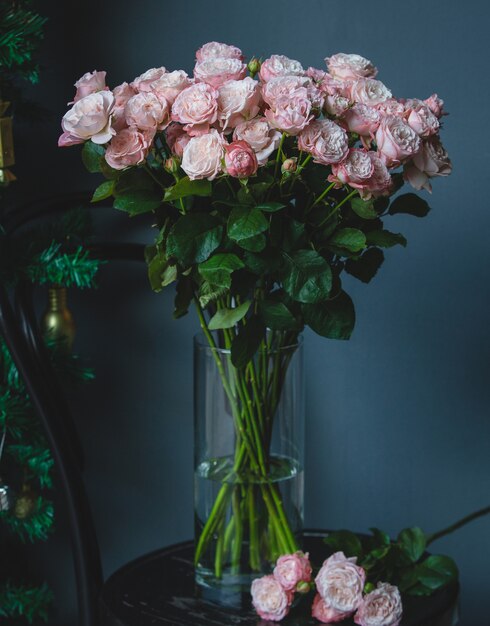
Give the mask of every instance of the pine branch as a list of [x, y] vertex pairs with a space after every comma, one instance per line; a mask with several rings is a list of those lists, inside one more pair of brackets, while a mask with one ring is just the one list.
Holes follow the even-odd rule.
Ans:
[[48, 621], [48, 610], [53, 601], [53, 594], [46, 584], [38, 586], [17, 585], [9, 581], [0, 588], [0, 617], [10, 618], [12, 619], [25, 617], [30, 625], [37, 619], [41, 619], [46, 622]]
[[30, 482], [37, 478], [41, 488], [52, 488], [52, 480], [51, 473], [54, 466], [54, 462], [45, 440], [35, 445], [21, 444], [14, 444], [7, 446], [6, 453], [14, 459], [19, 464], [25, 467], [25, 479]]
[[61, 244], [53, 242], [47, 249], [43, 251], [25, 271], [29, 279], [36, 283], [41, 285], [48, 284], [53, 284], [67, 287], [90, 288], [95, 286], [95, 276], [99, 268], [100, 261], [89, 258], [89, 253], [80, 246], [77, 249], [75, 253], [68, 254], [61, 252]]
[[15, 534], [17, 534], [23, 542], [29, 541], [33, 542], [37, 540], [47, 540], [49, 535], [53, 531], [54, 517], [54, 510], [53, 503], [40, 496], [38, 496], [34, 504], [34, 510], [30, 516], [25, 519], [20, 519], [15, 516], [15, 511], [8, 511], [0, 512], [0, 517]]

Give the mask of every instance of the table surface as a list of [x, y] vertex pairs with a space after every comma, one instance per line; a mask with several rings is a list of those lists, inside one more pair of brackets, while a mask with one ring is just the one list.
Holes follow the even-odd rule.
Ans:
[[[239, 594], [228, 598], [228, 606], [219, 605], [210, 598], [203, 596], [203, 589], [195, 584], [193, 566], [193, 542], [185, 542], [156, 551], [129, 563], [114, 573], [105, 584], [101, 598], [102, 626], [152, 626], [169, 624], [177, 626], [265, 626], [272, 623], [260, 620], [251, 606], [249, 593]], [[457, 604], [458, 590], [457, 585], [441, 590], [429, 598], [404, 598], [404, 613], [401, 626], [454, 626], [457, 622]], [[319, 624], [311, 615], [311, 597], [307, 596], [291, 609], [290, 615], [281, 622], [284, 626], [303, 626]], [[329, 550], [322, 540], [327, 531], [305, 531], [303, 535], [303, 549], [316, 557], [320, 564], [329, 554]], [[346, 626], [354, 624], [351, 620], [341, 622]]]

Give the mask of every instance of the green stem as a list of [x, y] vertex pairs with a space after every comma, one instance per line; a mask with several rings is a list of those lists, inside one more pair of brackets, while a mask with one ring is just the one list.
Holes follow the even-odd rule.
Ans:
[[286, 135], [287, 134], [283, 132], [281, 136], [277, 154], [276, 157], [275, 170], [274, 175], [276, 179], [279, 171], [279, 167], [280, 157], [282, 153], [283, 155], [282, 148]]
[[235, 528], [235, 536], [233, 540], [232, 547], [231, 565], [232, 574], [238, 574], [240, 570], [241, 552], [242, 548], [243, 532], [242, 520], [240, 506], [238, 491], [239, 487], [237, 486], [234, 490], [232, 498], [232, 502], [233, 516]]
[[324, 198], [335, 185], [335, 183], [331, 183], [316, 199], [306, 212], [308, 212]]
[[255, 571], [260, 571], [260, 554], [259, 545], [258, 522], [255, 504], [255, 487], [253, 484], [248, 487], [248, 503], [249, 521], [250, 543], [250, 568]]
[[490, 506], [486, 507], [468, 515], [450, 526], [444, 529], [427, 536], [427, 545], [429, 545], [435, 541], [457, 530], [463, 526], [476, 519], [483, 516], [490, 514]]

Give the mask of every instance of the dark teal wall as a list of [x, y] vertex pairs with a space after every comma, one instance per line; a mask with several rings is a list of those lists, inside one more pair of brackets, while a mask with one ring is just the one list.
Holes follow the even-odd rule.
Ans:
[[[394, 216], [389, 227], [408, 236], [408, 247], [387, 251], [385, 267], [368, 287], [353, 280], [347, 287], [357, 306], [358, 324], [350, 343], [331, 342], [306, 334], [307, 411], [306, 524], [315, 527], [347, 527], [361, 531], [375, 525], [394, 533], [407, 525], [418, 525], [431, 532], [490, 502], [489, 265], [490, 217], [488, 190], [490, 158], [489, 4], [482, 1], [345, 2], [325, 0], [236, 0], [160, 2], [155, 0], [39, 3], [50, 17], [43, 55], [45, 66], [40, 86], [28, 92], [50, 110], [53, 117], [42, 124], [18, 127], [17, 172], [24, 195], [46, 195], [50, 190], [88, 188], [96, 183], [83, 173], [77, 149], [58, 150], [59, 121], [72, 94], [72, 84], [84, 71], [107, 69], [109, 84], [115, 85], [157, 65], [192, 70], [195, 48], [212, 39], [237, 44], [250, 56], [283, 53], [320, 68], [324, 57], [339, 51], [359, 53], [373, 60], [380, 70], [379, 77], [399, 96], [427, 98], [434, 91], [444, 98], [450, 116], [444, 119], [442, 138], [452, 158], [455, 172], [447, 179], [436, 180], [430, 202], [434, 210], [425, 219]], [[98, 529], [106, 573], [144, 552], [192, 536], [192, 335], [198, 326], [194, 317], [172, 321], [172, 294], [152, 295], [143, 268], [119, 266], [103, 270], [98, 292], [73, 296], [72, 303], [79, 328], [78, 349], [92, 359], [98, 381], [75, 397], [79, 427], [87, 452], [87, 481]], [[490, 549], [490, 519], [482, 519], [433, 547], [456, 558], [462, 572], [462, 626], [486, 623]], [[72, 623], [69, 548], [61, 534], [40, 554], [59, 595], [59, 624]], [[151, 234], [144, 224], [102, 209], [95, 210], [98, 226], [105, 236], [149, 241]]]

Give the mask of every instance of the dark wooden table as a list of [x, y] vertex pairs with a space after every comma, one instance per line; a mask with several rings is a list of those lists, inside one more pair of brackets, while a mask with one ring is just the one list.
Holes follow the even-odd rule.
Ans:
[[[193, 559], [193, 542], [184, 542], [146, 555], [126, 565], [114, 573], [105, 584], [101, 599], [102, 626], [156, 626], [160, 625], [189, 626], [263, 626], [273, 624], [259, 619], [250, 604], [249, 593], [237, 594], [227, 598], [227, 606], [218, 605], [213, 598], [203, 596], [203, 590], [194, 584]], [[457, 622], [457, 610], [458, 588], [454, 586], [444, 589], [429, 598], [404, 598], [404, 614], [401, 626], [454, 626]], [[293, 607], [288, 617], [281, 622], [284, 626], [318, 626], [319, 622], [313, 619], [310, 613], [311, 601], [310, 597], [302, 599], [298, 606]], [[329, 554], [328, 547], [321, 541], [326, 531], [304, 531], [303, 548], [315, 557], [315, 564], [319, 565]], [[349, 620], [342, 623], [346, 626], [354, 624]]]

